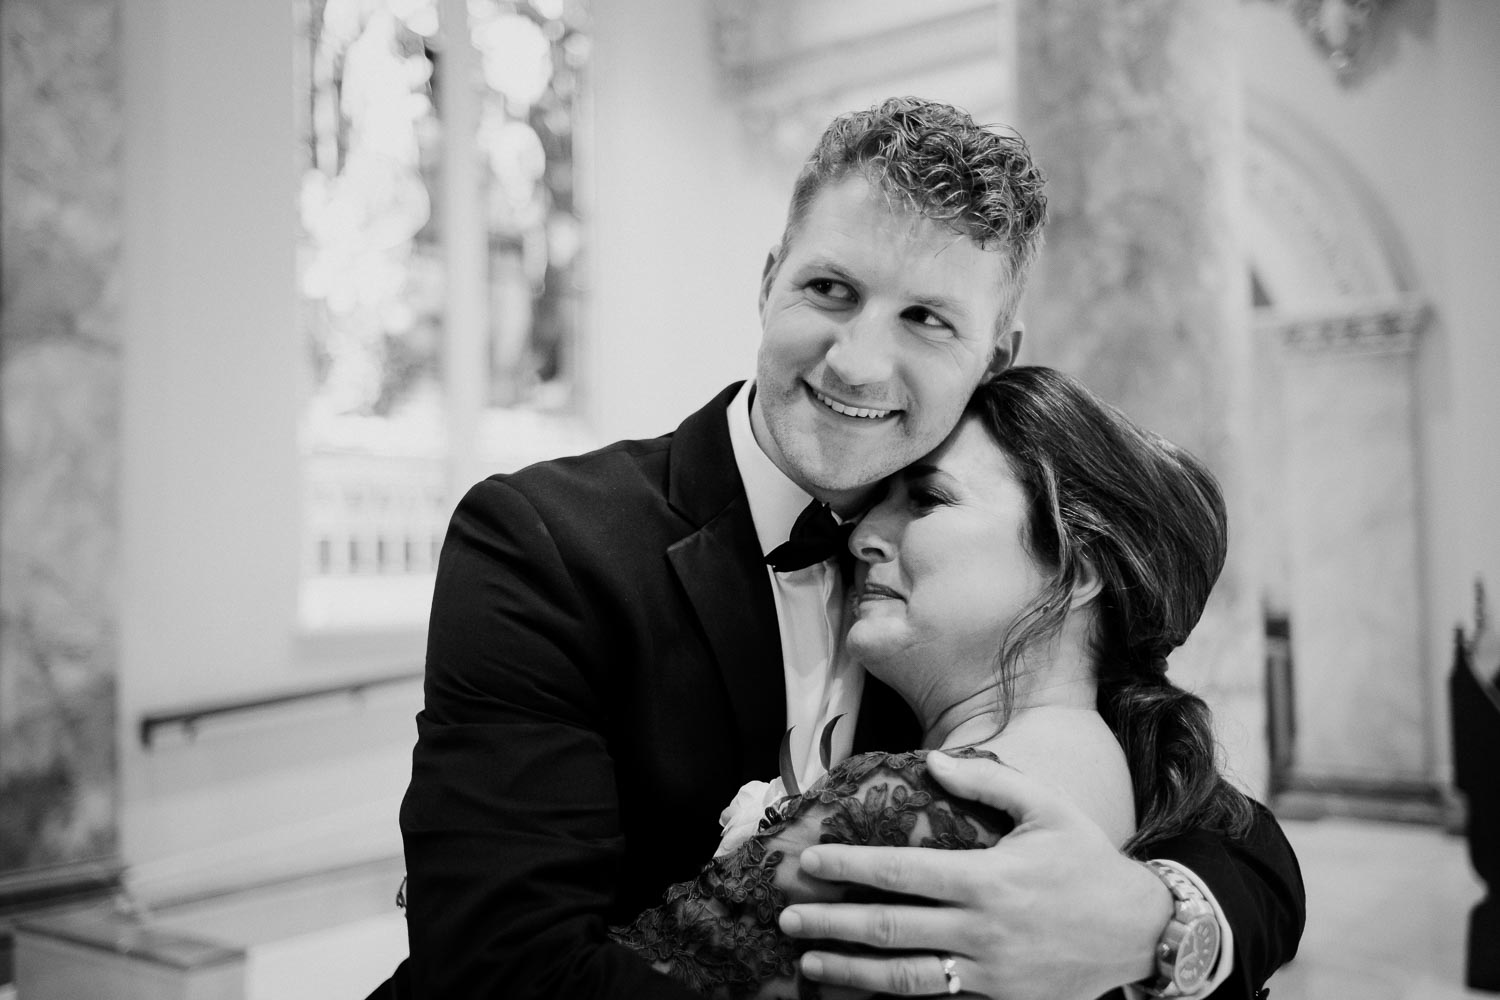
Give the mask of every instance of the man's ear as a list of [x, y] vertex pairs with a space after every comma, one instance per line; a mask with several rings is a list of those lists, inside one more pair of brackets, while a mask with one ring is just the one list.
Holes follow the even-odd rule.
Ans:
[[1078, 558], [1078, 571], [1074, 582], [1070, 600], [1070, 610], [1076, 611], [1092, 602], [1102, 592], [1102, 580], [1091, 560], [1084, 558]]
[[781, 261], [781, 245], [772, 246], [767, 255], [763, 270], [759, 295], [758, 308], [763, 313]]
[[1000, 335], [997, 339], [994, 350], [985, 374], [986, 381], [995, 377], [1015, 363], [1023, 338], [1024, 328], [1018, 324], [1014, 329]]

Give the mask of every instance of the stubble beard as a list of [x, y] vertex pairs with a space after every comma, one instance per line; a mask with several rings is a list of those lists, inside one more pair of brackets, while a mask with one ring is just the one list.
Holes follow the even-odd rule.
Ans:
[[919, 457], [921, 453], [906, 455], [906, 438], [898, 426], [880, 440], [856, 448], [827, 434], [820, 434], [812, 422], [813, 414], [799, 420], [798, 407], [817, 405], [806, 400], [800, 381], [791, 390], [781, 392], [773, 405], [769, 399], [762, 403], [766, 426], [793, 480], [810, 493], [825, 498], [832, 496], [845, 497], [862, 493]]

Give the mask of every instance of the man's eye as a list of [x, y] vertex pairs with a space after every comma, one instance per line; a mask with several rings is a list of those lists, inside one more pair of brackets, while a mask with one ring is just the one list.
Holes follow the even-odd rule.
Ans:
[[948, 329], [950, 325], [935, 313], [925, 307], [910, 307], [902, 313], [904, 319], [935, 330]]
[[845, 283], [831, 279], [815, 279], [806, 285], [810, 291], [823, 298], [843, 302], [852, 301], [854, 297], [852, 289]]

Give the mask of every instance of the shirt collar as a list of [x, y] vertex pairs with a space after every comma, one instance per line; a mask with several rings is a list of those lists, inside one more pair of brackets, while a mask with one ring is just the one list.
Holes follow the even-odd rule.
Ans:
[[744, 486], [763, 556], [787, 540], [797, 518], [813, 498], [788, 478], [774, 463], [755, 440], [750, 417], [750, 407], [754, 384], [748, 380], [730, 402], [727, 410], [728, 426], [734, 458]]

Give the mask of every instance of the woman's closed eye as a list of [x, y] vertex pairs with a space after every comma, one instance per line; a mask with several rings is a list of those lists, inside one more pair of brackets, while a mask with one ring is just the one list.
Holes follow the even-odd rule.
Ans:
[[926, 511], [953, 503], [953, 498], [948, 493], [929, 481], [925, 480], [917, 480], [907, 485], [907, 501], [910, 506], [919, 511]]

